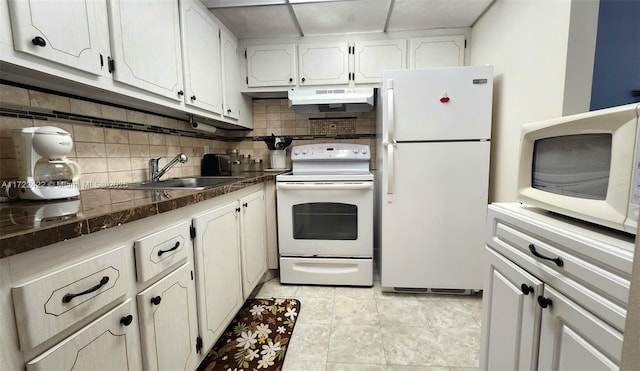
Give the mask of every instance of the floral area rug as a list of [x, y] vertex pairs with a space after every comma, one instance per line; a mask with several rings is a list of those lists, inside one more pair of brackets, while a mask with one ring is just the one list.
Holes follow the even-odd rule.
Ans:
[[256, 370], [281, 371], [285, 356], [300, 309], [300, 302], [295, 299], [251, 299], [246, 302], [215, 344], [212, 350], [199, 367], [198, 371], [228, 370], [235, 371], [251, 371]]

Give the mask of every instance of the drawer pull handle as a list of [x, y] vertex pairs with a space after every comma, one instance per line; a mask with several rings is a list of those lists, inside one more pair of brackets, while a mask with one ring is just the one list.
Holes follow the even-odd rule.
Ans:
[[552, 305], [552, 300], [543, 296], [538, 296], [537, 300], [540, 307], [545, 308], [548, 306]]
[[176, 250], [180, 246], [180, 242], [179, 241], [175, 243], [174, 247], [171, 248], [166, 250], [159, 250], [157, 254], [159, 257], [163, 255], [165, 253], [170, 252]]
[[151, 298], [151, 300], [150, 300], [153, 305], [159, 305], [161, 301], [161, 297], [160, 296], [156, 296], [156, 297]]
[[534, 292], [534, 288], [533, 287], [528, 285], [524, 283], [521, 286], [521, 290], [524, 295], [529, 295], [527, 294], [532, 293]]
[[550, 258], [542, 255], [537, 252], [535, 246], [532, 244], [530, 244], [529, 247], [530, 252], [536, 257], [547, 260], [552, 261], [558, 266], [562, 267], [564, 263], [563, 262], [562, 258], [559, 257], [555, 258]]
[[84, 295], [94, 292], [98, 290], [109, 282], [109, 278], [108, 276], [104, 276], [100, 281], [100, 283], [86, 290], [76, 294], [73, 294], [69, 293], [64, 295], [62, 299], [63, 303], [69, 303], [73, 298]]
[[125, 326], [129, 326], [132, 323], [133, 317], [132, 315], [126, 315], [128, 316], [124, 316], [120, 319], [120, 323]]

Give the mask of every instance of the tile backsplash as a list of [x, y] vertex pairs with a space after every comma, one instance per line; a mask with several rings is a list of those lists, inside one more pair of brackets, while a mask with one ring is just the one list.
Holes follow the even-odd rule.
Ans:
[[[69, 132], [74, 140], [74, 147], [68, 157], [78, 162], [82, 170], [81, 187], [85, 189], [124, 182], [137, 182], [147, 180], [149, 158], [163, 157], [160, 167], [181, 151], [189, 157], [188, 163], [176, 165], [167, 173], [167, 177], [200, 175], [200, 161], [207, 146], [210, 153], [224, 153], [231, 149], [238, 149], [240, 154], [250, 154], [252, 159], [263, 159], [264, 167], [269, 168], [269, 152], [263, 140], [266, 135], [289, 136], [294, 138], [292, 145], [327, 142], [351, 142], [369, 145], [375, 159], [375, 112], [347, 113], [296, 114], [288, 106], [287, 99], [254, 99], [253, 104], [253, 130], [232, 131], [220, 129], [213, 135], [194, 132], [188, 122], [126, 108], [84, 100], [59, 94], [5, 84], [0, 84], [0, 180], [13, 180], [19, 178], [10, 130], [36, 126], [57, 126]], [[289, 155], [286, 166], [290, 166]]]

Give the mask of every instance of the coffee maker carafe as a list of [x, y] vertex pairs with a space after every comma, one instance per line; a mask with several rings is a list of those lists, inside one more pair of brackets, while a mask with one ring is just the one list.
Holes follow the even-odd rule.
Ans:
[[33, 200], [48, 200], [75, 197], [79, 195], [79, 187], [80, 169], [78, 164], [66, 157], [73, 147], [73, 141], [71, 136], [67, 131], [51, 126], [32, 127], [14, 130], [13, 137], [20, 176], [19, 187], [19, 198]]

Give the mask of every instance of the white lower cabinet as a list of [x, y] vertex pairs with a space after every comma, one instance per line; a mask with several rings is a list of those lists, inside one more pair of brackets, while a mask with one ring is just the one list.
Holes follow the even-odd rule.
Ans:
[[198, 333], [197, 324], [195, 287], [193, 281], [193, 273], [190, 263], [185, 263], [153, 285], [137, 295], [144, 370], [194, 370], [198, 364], [197, 343]]
[[135, 308], [132, 299], [124, 302], [38, 357], [27, 363], [26, 367], [27, 371], [51, 370], [141, 370], [139, 349], [136, 349], [138, 342], [137, 338], [138, 324]]
[[13, 256], [0, 260], [0, 337], [0, 351], [5, 369], [50, 370], [195, 370], [262, 278], [267, 268], [267, 230], [264, 187], [261, 183], [213, 199], [86, 236]]
[[215, 206], [210, 210], [193, 218], [194, 236], [194, 259], [196, 263], [196, 279], [200, 335], [202, 339], [204, 354], [208, 351], [235, 315], [267, 269], [267, 260], [265, 206], [265, 191], [261, 189], [244, 195], [238, 193], [238, 198], [232, 198]]
[[265, 213], [265, 191], [259, 191], [240, 199], [241, 209], [241, 231], [243, 294], [245, 300], [257, 285], [267, 269], [267, 241]]
[[486, 247], [487, 262], [488, 266], [483, 295], [483, 307], [485, 308], [483, 320], [483, 352], [481, 356], [481, 368], [488, 370], [535, 370], [537, 362], [537, 348], [541, 313], [536, 301], [536, 293], [542, 293], [542, 282], [499, 254]]
[[224, 329], [234, 316], [243, 303], [242, 288], [242, 278], [240, 262], [239, 218], [240, 210], [236, 201], [216, 208], [193, 218], [193, 225], [195, 229], [194, 248], [194, 257], [196, 264], [197, 300], [200, 334], [205, 354], [211, 348]]
[[550, 287], [545, 287], [544, 292], [538, 300], [547, 304], [546, 308], [542, 309], [542, 319], [540, 335], [539, 360], [538, 364], [539, 370], [618, 370], [622, 351], [623, 335], [618, 331], [567, 297]]
[[483, 315], [480, 360], [480, 370], [615, 370], [619, 369], [634, 246], [632, 236], [596, 229], [592, 226], [557, 218], [533, 207], [514, 204], [494, 204], [489, 206], [485, 280], [483, 299]]

